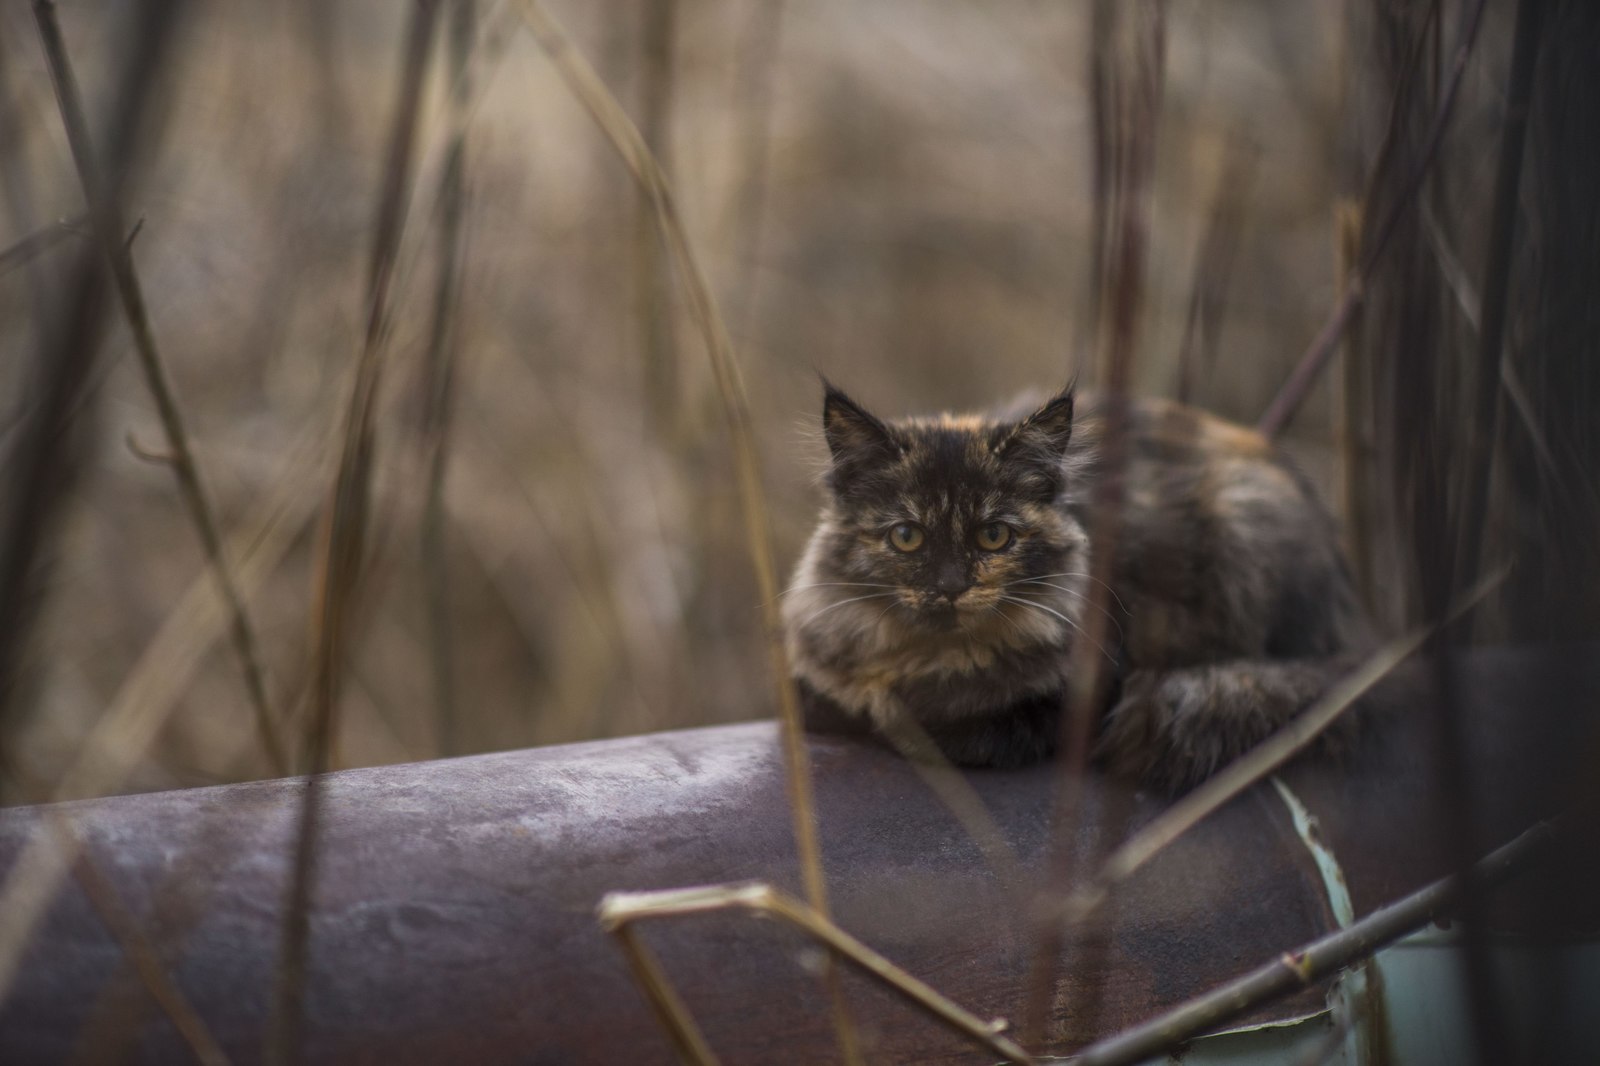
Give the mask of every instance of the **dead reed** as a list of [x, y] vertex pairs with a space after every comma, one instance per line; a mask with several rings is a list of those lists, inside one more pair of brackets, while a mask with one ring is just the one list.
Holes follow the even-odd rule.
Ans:
[[117, 198], [108, 193], [90, 136], [74, 75], [51, 1], [36, 2], [35, 11], [62, 118], [86, 200], [93, 231], [106, 257], [165, 436], [168, 450], [163, 459], [171, 468], [231, 618], [230, 633], [239, 660], [262, 746], [271, 770], [280, 776], [288, 771], [289, 763], [276, 716], [269, 706], [255, 633], [225, 551], [212, 504], [198, 467], [183, 416], [158, 347], [143, 291], [130, 251], [133, 235], [127, 230]]
[[[270, 574], [295, 585], [296, 545], [316, 541], [314, 653], [284, 693], [305, 692], [306, 796], [288, 900], [272, 1058], [294, 1058], [315, 890], [319, 773], [337, 764], [339, 739], [387, 730], [389, 750], [470, 751], [466, 716], [493, 702], [570, 707], [568, 730], [617, 728], [595, 712], [624, 694], [642, 709], [631, 725], [665, 725], [663, 706], [746, 706], [749, 676], [736, 669], [764, 644], [771, 661], [807, 904], [735, 888], [716, 904], [786, 913], [846, 959], [875, 957], [829, 921], [804, 750], [771, 608], [777, 601], [772, 526], [792, 544], [805, 508], [766, 510], [757, 446], [773, 447], [772, 411], [794, 412], [790, 379], [829, 359], [887, 375], [919, 402], [1040, 373], [1060, 360], [1016, 353], [1060, 323], [1042, 312], [1011, 334], [1016, 307], [948, 266], [963, 257], [1047, 279], [1053, 306], [1070, 278], [991, 218], [964, 232], [926, 204], [877, 229], [859, 204], [875, 181], [907, 200], [947, 194], [963, 217], [1003, 211], [993, 174], [937, 169], [961, 151], [959, 123], [942, 113], [936, 149], [894, 146], [918, 120], [852, 73], [827, 91], [797, 87], [770, 69], [785, 52], [819, 63], [816, 27], [760, 5], [742, 27], [737, 161], [704, 161], [708, 16], [695, 5], [657, 4], [621, 64], [638, 68], [637, 126], [537, 4], [519, 5], [559, 72], [629, 166], [642, 205], [619, 255], [584, 236], [596, 229], [555, 152], [488, 158], [467, 177], [467, 125], [493, 108], [489, 65], [474, 74], [474, 5], [453, 5], [439, 165], [412, 163], [428, 108], [423, 89], [440, 4], [420, 3], [412, 13], [371, 240], [359, 357], [334, 445], [313, 430], [291, 459], [247, 478], [249, 447], [214, 445], [192, 340], [156, 345], [143, 285], [158, 308], [175, 274], [150, 248], [170, 224], [155, 215], [135, 272], [126, 235], [129, 177], [155, 145], [178, 5], [146, 3], [95, 148], [49, 2], [35, 5], [97, 247], [71, 248], [81, 223], [19, 226], [0, 267], [54, 287], [24, 403], [5, 441], [8, 494], [0, 534], [0, 757], [29, 759], [20, 707], [50, 561], [92, 465], [111, 299], [120, 297], [167, 442], [153, 457], [172, 466], [208, 569], [167, 589], [153, 640], [141, 632], [50, 792], [59, 798], [125, 789], [150, 751], [179, 765], [184, 732], [171, 726], [187, 693], [204, 688], [206, 648], [228, 632], [262, 741], [226, 767], [292, 758], [267, 699], [266, 662], [299, 654], [269, 610]], [[1489, 113], [1467, 72], [1486, 69], [1485, 0], [1463, 4], [1449, 53], [1443, 4], [1385, 23], [1382, 135], [1361, 197], [1340, 202], [1341, 290], [1325, 324], [1261, 422], [1268, 433], [1287, 428], [1328, 359], [1343, 345], [1341, 491], [1365, 585], [1398, 587], [1403, 611], [1432, 618], [1474, 580], [1483, 556], [1520, 558], [1487, 624], [1522, 639], [1594, 636], [1595, 428], [1594, 324], [1584, 284], [1596, 275], [1592, 155], [1570, 154], [1595, 119], [1579, 45], [1599, 39], [1592, 7], [1521, 1], [1485, 247], [1462, 221], [1479, 207], [1462, 156], [1477, 148], [1457, 112]], [[1155, 378], [1226, 399], [1231, 382], [1260, 372], [1224, 332], [1260, 322], [1237, 294], [1269, 290], [1250, 242], [1261, 229], [1234, 156], [1191, 212], [1202, 236], [1186, 298], [1172, 299], [1144, 267], [1163, 258], [1164, 204], [1177, 195], [1156, 157], [1166, 67], [1166, 24], [1189, 14], [1104, 0], [1095, 5], [1087, 56], [1090, 223], [1081, 234], [1037, 211], [1024, 218], [1052, 249], [1088, 246], [1098, 376], [1117, 394]], [[648, 556], [625, 500], [646, 460], [674, 452], [673, 428], [696, 420], [695, 370], [673, 347], [668, 277], [675, 269], [709, 353], [764, 619], [704, 625], [685, 666], [650, 642], [694, 610], [621, 573], [673, 567], [670, 551]], [[361, 678], [359, 606], [403, 582], [403, 564], [372, 565], [384, 527], [379, 432], [400, 421], [383, 369], [397, 351], [419, 353], [421, 638], [384, 613], [381, 662], [405, 665], [414, 639], [430, 710], [410, 719], [395, 692]], [[0, 997], [39, 918], [74, 869], [129, 952], [128, 964], [206, 1062], [218, 1054], [163, 976], [161, 944], [123, 917], [72, 839], [29, 846], [0, 887]], [[1052, 858], [1070, 921], [1082, 921], [1153, 853], [1290, 755], [1415, 642], [1393, 645], [1298, 722], [1084, 874]], [[362, 69], [331, 15], [300, 14], [328, 105], [318, 124], [359, 145], [366, 134], [339, 86]], [[940, 376], [939, 357], [895, 338], [942, 340], [943, 305], [988, 324], [996, 356], [977, 373]], [[548, 224], [504, 248], [465, 242], [476, 204], [515, 202], [522, 183], [550, 199]], [[686, 1057], [711, 1061], [660, 966], [624, 917], [615, 930]], [[1185, 1021], [1122, 1041], [1152, 1054], [1218, 1021], [1217, 1003], [1261, 1002], [1309, 971], [1297, 962], [1244, 991], [1223, 988]], [[959, 774], [942, 767], [928, 781], [1010, 883], [1017, 860]], [[1062, 922], [1059, 904], [1037, 952], [1024, 1009], [1026, 1045], [1047, 1047]], [[718, 572], [715, 473], [695, 454], [696, 561], [742, 610], [743, 576]], [[1438, 797], [1465, 879], [1448, 888], [1455, 906], [1478, 907], [1469, 783], [1456, 779]], [[1084, 772], [1097, 670], [1081, 662], [1055, 839], [1074, 814], [1072, 771]], [[641, 297], [625, 357], [608, 357], [589, 326], [624, 303], [611, 292], [620, 260]], [[619, 384], [642, 362], [653, 441], [619, 446], [594, 428], [629, 421]], [[261, 350], [305, 344], [289, 284], [263, 297]], [[750, 397], [706, 273], [731, 259], [734, 335], [752, 352]], [[490, 688], [477, 644], [485, 631], [512, 632], [520, 666]], [[401, 247], [411, 202], [437, 206], [437, 241]], [[436, 265], [424, 315], [406, 315], [407, 273], [426, 256]], [[996, 1054], [1026, 1059], [1020, 1048], [968, 1016], [962, 1030]], [[1441, 667], [1438, 745], [1455, 749], [1448, 669]], [[464, 379], [459, 358], [468, 349], [496, 370], [492, 389]], [[882, 978], [935, 1014], [956, 1019], [926, 986]], [[1336, 968], [1379, 945], [1359, 937], [1315, 958]], [[1259, 197], [1278, 195], [1275, 148], [1260, 157]], [[1112, 477], [1096, 536], [1114, 539], [1118, 506]], [[540, 735], [522, 721], [482, 733], [508, 745]], [[543, 99], [522, 92], [516, 122], [558, 132], [560, 122], [525, 118]], [[310, 284], [327, 283], [339, 258], [305, 255]], [[318, 485], [332, 482], [320, 534], [306, 537]], [[7, 68], [6, 128], [38, 110], [12, 92]], [[7, 146], [7, 206], [29, 201]], [[680, 195], [674, 198], [659, 161], [676, 140]], [[872, 318], [936, 325], [919, 333], [873, 332]], [[1138, 25], [1132, 60], [1113, 36], [1117, 21]], [[472, 324], [487, 307], [511, 324], [500, 334]], [[186, 416], [207, 443], [203, 484]], [[1093, 1027], [1096, 1004], [1071, 1004], [1074, 1025]], [[1351, 69], [1377, 66], [1372, 47], [1349, 50]], [[45, 272], [66, 251], [77, 253], [64, 280]], [[734, 252], [689, 236], [723, 229]], [[1291, 284], [1314, 292], [1322, 276], [1308, 268]], [[320, 353], [350, 350], [331, 328]], [[1154, 349], [1181, 333], [1175, 362]], [[415, 173], [438, 187], [411, 195]]]
[[304, 794], [285, 908], [267, 1060], [287, 1064], [300, 1059], [306, 974], [309, 964], [310, 920], [316, 877], [322, 777], [336, 760], [337, 713], [351, 634], [350, 622], [362, 581], [369, 530], [371, 488], [377, 460], [376, 418], [390, 311], [391, 287], [411, 180], [421, 101], [437, 22], [438, 6], [427, 0], [414, 7], [405, 38], [383, 187], [379, 197], [368, 277], [366, 328], [345, 415], [340, 458], [323, 516], [316, 578], [311, 669], [310, 712], [306, 721]]
[[[1096, 262], [1091, 272], [1097, 339], [1097, 368], [1105, 396], [1101, 476], [1095, 487], [1089, 591], [1083, 640], [1074, 641], [1059, 751], [1060, 764], [1046, 867], [1051, 892], [1077, 877], [1066, 843], [1080, 814], [1095, 719], [1109, 689], [1110, 676], [1101, 659], [1112, 617], [1112, 562], [1121, 529], [1125, 492], [1127, 405], [1143, 305], [1152, 175], [1166, 64], [1166, 9], [1163, 0], [1150, 0], [1130, 8], [1103, 1], [1094, 5], [1090, 93], [1094, 109], [1094, 187], [1097, 192]], [[1049, 1015], [1064, 945], [1059, 923], [1043, 922], [1026, 983], [1022, 1013], [1026, 1038], [1044, 1043], [1048, 1038]], [[1092, 1027], [1098, 1004], [1073, 1004], [1075, 1018]]]

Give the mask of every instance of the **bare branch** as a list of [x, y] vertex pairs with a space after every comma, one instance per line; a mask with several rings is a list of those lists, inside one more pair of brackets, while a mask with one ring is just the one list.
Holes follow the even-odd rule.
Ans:
[[95, 232], [111, 270], [145, 378], [155, 403], [167, 440], [171, 467], [221, 594], [231, 614], [231, 637], [241, 664], [260, 739], [272, 769], [279, 774], [288, 772], [288, 760], [275, 718], [269, 706], [252, 625], [223, 546], [215, 515], [193, 454], [179, 404], [173, 392], [150, 323], [143, 292], [129, 253], [140, 226], [126, 232], [116, 198], [108, 195], [85, 120], [76, 83], [52, 3], [42, 0], [35, 4], [35, 13], [61, 114]]
[[[1368, 957], [1391, 942], [1419, 928], [1458, 905], [1465, 891], [1463, 877], [1450, 875], [1335, 932], [1281, 956], [1243, 976], [1143, 1024], [1087, 1048], [1073, 1060], [1075, 1066], [1126, 1066], [1156, 1057], [1232, 1019], [1318, 981]], [[1485, 888], [1522, 872], [1545, 855], [1558, 837], [1555, 825], [1543, 821], [1473, 865], [1472, 876]]]
[[[1029, 1064], [1036, 1061], [1022, 1048], [1002, 1034], [1008, 1026], [1002, 1019], [984, 1022], [839, 928], [825, 916], [767, 884], [757, 882], [638, 893], [608, 893], [599, 904], [598, 916], [602, 929], [620, 937], [633, 921], [686, 916], [730, 909], [742, 909], [780, 919], [804, 931], [867, 975], [942, 1023], [1009, 1061]], [[653, 1003], [675, 1000], [669, 981], [657, 965], [645, 988]], [[679, 1015], [668, 1026], [688, 1026], [673, 1032], [683, 1039], [692, 1031], [693, 1022], [678, 1003]], [[623, 940], [625, 950], [632, 952], [640, 946], [630, 938]], [[636, 977], [650, 968], [635, 966]], [[716, 1061], [708, 1056], [694, 1061]]]
[[1411, 209], [1436, 156], [1454, 109], [1465, 69], [1475, 43], [1486, 0], [1477, 0], [1469, 12], [1455, 56], [1447, 85], [1427, 135], [1419, 161], [1400, 189], [1336, 306], [1258, 422], [1257, 429], [1268, 438], [1275, 437], [1289, 422], [1330, 360], [1357, 307], [1363, 302], [1370, 277], [1407, 212]]
[[[1111, 888], [1124, 880], [1195, 825], [1255, 783], [1279, 768], [1330, 726], [1382, 678], [1422, 647], [1436, 629], [1432, 626], [1387, 644], [1288, 724], [1157, 816], [1150, 824], [1115, 850], [1092, 880], [1078, 887], [1063, 904], [1062, 913], [1068, 925], [1082, 922], [1105, 901]], [[1473, 589], [1441, 625], [1467, 611], [1503, 581], [1508, 571], [1501, 569]]]
[[71, 219], [61, 219], [32, 233], [0, 251], [0, 276], [18, 268], [73, 236], [80, 235], [87, 220], [87, 215]]

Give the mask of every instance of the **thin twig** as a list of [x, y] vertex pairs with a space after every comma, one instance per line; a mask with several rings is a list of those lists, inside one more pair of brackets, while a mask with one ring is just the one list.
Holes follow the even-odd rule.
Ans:
[[18, 268], [69, 238], [81, 234], [88, 216], [80, 216], [73, 219], [60, 219], [24, 237], [0, 252], [0, 277]]
[[126, 235], [117, 198], [108, 195], [85, 121], [76, 81], [50, 0], [36, 0], [35, 13], [62, 118], [95, 231], [112, 273], [142, 370], [164, 430], [178, 486], [232, 619], [230, 633], [240, 663], [263, 749], [274, 772], [280, 775], [288, 771], [288, 759], [267, 696], [253, 629], [231, 567], [227, 559], [213, 509], [193, 454], [189, 437], [154, 336], [141, 285], [129, 252], [135, 231]]
[[1225, 301], [1244, 226], [1245, 205], [1255, 178], [1255, 149], [1231, 148], [1220, 171], [1195, 259], [1183, 337], [1177, 354], [1178, 380], [1175, 398], [1184, 403], [1193, 402], [1201, 367], [1209, 374], [1214, 369], [1225, 309]]
[[[642, 920], [687, 916], [737, 908], [780, 919], [804, 931], [867, 975], [924, 1012], [1006, 1060], [1026, 1064], [1036, 1061], [1021, 1047], [1002, 1035], [1007, 1024], [1002, 1020], [983, 1021], [854, 938], [816, 910], [766, 884], [757, 882], [637, 893], [609, 892], [599, 904], [598, 916], [602, 929], [616, 936], [627, 930], [630, 923]], [[670, 982], [658, 968], [651, 979], [660, 983], [649, 994], [672, 995]], [[675, 1024], [694, 1025], [685, 1010]]]
[[935, 796], [957, 820], [982, 853], [987, 863], [1005, 889], [1014, 891], [1023, 884], [1021, 868], [1014, 850], [980, 796], [960, 770], [945, 757], [926, 730], [910, 715], [892, 717], [883, 736], [904, 758]]
[[[1106, 211], [1097, 224], [1106, 232], [1094, 245], [1106, 260], [1094, 267], [1098, 353], [1105, 386], [1102, 436], [1099, 445], [1101, 468], [1093, 492], [1089, 597], [1081, 640], [1073, 641], [1059, 748], [1061, 755], [1046, 863], [1050, 884], [1064, 884], [1071, 875], [1068, 841], [1081, 809], [1093, 724], [1106, 697], [1110, 679], [1102, 651], [1110, 635], [1115, 560], [1125, 505], [1129, 390], [1142, 302], [1152, 176], [1165, 68], [1165, 0], [1150, 0], [1136, 7], [1113, 8], [1108, 0], [1099, 0], [1093, 11], [1096, 176], [1097, 190], [1103, 170], [1108, 177]], [[1051, 1000], [1064, 943], [1058, 922], [1041, 927], [1023, 993], [1024, 1035], [1046, 1042]], [[1141, 23], [1135, 30], [1131, 77], [1113, 12], [1132, 12]]]
[[[1600, 513], [1600, 494], [1591, 482], [1576, 482], [1564, 472], [1555, 450], [1556, 442], [1552, 442], [1549, 434], [1536, 415], [1533, 400], [1511, 361], [1501, 360], [1500, 379], [1506, 398], [1526, 433], [1536, 459], [1553, 486], [1569, 501], [1582, 496]], [[1424, 222], [1441, 274], [1452, 293], [1466, 325], [1476, 335], [1481, 327], [1480, 301], [1473, 283], [1437, 218], [1425, 205]]]
[[734, 261], [741, 282], [734, 291], [730, 318], [733, 334], [744, 340], [749, 333], [757, 302], [758, 262], [763, 242], [770, 163], [770, 130], [773, 107], [773, 89], [782, 40], [782, 26], [786, 6], [784, 0], [767, 0], [752, 6], [740, 44], [737, 82], [733, 96], [737, 103], [737, 141], [741, 157], [738, 191], [730, 200], [732, 238], [737, 250]]
[[[1319, 981], [1359, 961], [1458, 906], [1465, 886], [1460, 876], [1452, 874], [1333, 933], [1284, 954], [1237, 979], [1177, 1007], [1152, 1020], [1090, 1046], [1073, 1059], [1074, 1066], [1127, 1066], [1154, 1058], [1245, 1013]], [[1546, 855], [1558, 837], [1552, 822], [1540, 822], [1472, 866], [1472, 874], [1481, 887], [1490, 887], [1521, 872]]]
[[[122, 682], [51, 794], [56, 802], [118, 791], [164, 726], [211, 645], [227, 627], [229, 620], [209, 572], [194, 578]], [[237, 560], [237, 577], [242, 594], [249, 599], [301, 538], [320, 500], [305, 487], [326, 479], [333, 430], [325, 424], [305, 431], [260, 495], [260, 504], [241, 522], [229, 548], [229, 557]], [[0, 1002], [10, 988], [31, 935], [77, 856], [40, 835], [26, 843], [0, 886]], [[384, 397], [381, 414], [387, 415], [398, 404], [395, 394]]]
[[[1338, 459], [1339, 512], [1356, 588], [1370, 611], [1375, 601], [1372, 548], [1372, 460], [1369, 373], [1367, 353], [1358, 328], [1346, 333], [1336, 401], [1336, 448]], [[1357, 202], [1341, 199], [1335, 210], [1335, 231], [1341, 293], [1352, 281], [1358, 258], [1362, 212]]]
[[678, 1053], [684, 1060], [697, 1066], [717, 1066], [718, 1060], [654, 954], [629, 925], [620, 922], [612, 931], [624, 951], [638, 987], [643, 991]]
[[[107, 325], [105, 311], [109, 294], [104, 271], [92, 250], [85, 249], [77, 256], [65, 295], [40, 333], [37, 355], [30, 369], [30, 400], [23, 412], [6, 466], [6, 494], [0, 512], [0, 726], [12, 714], [19, 699], [23, 655], [43, 597], [48, 548], [83, 465], [92, 426], [81, 411]], [[109, 99], [115, 101], [108, 125], [107, 190], [110, 198], [118, 197], [140, 154], [147, 115], [153, 111], [155, 72], [163, 61], [181, 5], [152, 2], [131, 16], [138, 30], [126, 53], [126, 61]], [[6, 763], [6, 753], [0, 749], [0, 766]]]
[[1468, 479], [1468, 492], [1457, 521], [1461, 542], [1453, 577], [1457, 588], [1462, 586], [1478, 572], [1495, 446], [1498, 404], [1503, 375], [1503, 343], [1527, 124], [1540, 37], [1540, 24], [1544, 4], [1539, 0], [1519, 0], [1504, 120], [1499, 154], [1484, 285], [1479, 306], [1478, 352], [1475, 403], [1467, 442], [1469, 454], [1464, 466]]
[[[209, 572], [196, 578], [171, 611], [82, 744], [76, 758], [54, 788], [52, 799], [61, 801], [118, 790], [160, 732], [213, 640], [228, 627], [228, 615]], [[320, 451], [313, 438], [295, 452], [258, 510], [242, 528], [253, 531], [233, 544], [240, 590], [247, 596], [260, 586], [288, 552], [305, 527], [316, 501], [302, 487], [315, 472]], [[17, 856], [0, 889], [0, 1002], [13, 984], [25, 947], [77, 856], [70, 846], [43, 835], [32, 838]]]
[[[1278, 731], [1179, 800], [1111, 854], [1094, 878], [1066, 897], [1060, 912], [1067, 925], [1080, 923], [1105, 901], [1111, 888], [1126, 879], [1173, 842], [1254, 783], [1271, 774], [1309, 744], [1385, 676], [1420, 648], [1437, 627], [1429, 627], [1389, 643]], [[1450, 613], [1441, 626], [1472, 608], [1508, 575], [1503, 568], [1479, 583]]]
[[[642, 188], [633, 212], [630, 260], [636, 337], [644, 364], [646, 404], [651, 428], [658, 441], [671, 442], [675, 438], [679, 385], [679, 359], [673, 327], [670, 268], [651, 194]], [[671, 124], [676, 81], [674, 58], [678, 0], [643, 0], [637, 103], [641, 139], [664, 173], [670, 168]]]
[[452, 10], [449, 28], [449, 132], [440, 197], [442, 211], [438, 239], [439, 264], [422, 391], [424, 405], [421, 432], [427, 462], [426, 491], [421, 530], [421, 551], [437, 730], [438, 754], [451, 756], [459, 752], [459, 732], [454, 695], [455, 690], [444, 496], [452, 442], [459, 342], [458, 319], [461, 287], [467, 127], [473, 91], [470, 59], [476, 31], [476, 8], [473, 0], [458, 0]]
[[[1431, 596], [1449, 595], [1473, 579], [1479, 569], [1485, 527], [1489, 524], [1488, 495], [1496, 448], [1504, 332], [1526, 131], [1544, 6], [1541, 0], [1519, 0], [1490, 228], [1479, 331], [1474, 404], [1464, 428], [1464, 461], [1460, 470], [1466, 482], [1460, 509], [1452, 517], [1443, 498], [1435, 500], [1432, 531], [1442, 534], [1443, 548], [1432, 580], [1423, 575]], [[1440, 757], [1440, 776], [1435, 808], [1448, 852], [1463, 881], [1463, 914], [1466, 926], [1464, 969], [1478, 1061], [1489, 1063], [1505, 1062], [1511, 1051], [1482, 920], [1485, 914], [1484, 888], [1471, 867], [1481, 820], [1482, 799], [1472, 787], [1466, 762], [1466, 741], [1457, 708], [1461, 690], [1459, 669], [1443, 654], [1448, 647], [1466, 642], [1469, 623], [1462, 617], [1440, 634], [1433, 647], [1437, 685], [1432, 717], [1434, 747]]]
[[[637, 130], [608, 89], [537, 0], [518, 0], [518, 9], [540, 45], [576, 97], [589, 112], [653, 203], [657, 220], [687, 290], [692, 316], [703, 336], [725, 418], [729, 425], [747, 541], [757, 580], [772, 677], [775, 686], [790, 802], [806, 899], [819, 914], [828, 915], [827, 896], [802, 722], [784, 648], [769, 524], [746, 392], [732, 344], [699, 260], [693, 252], [665, 176]], [[836, 1021], [846, 1057], [854, 1059], [855, 1037], [835, 988]]]
[[1258, 422], [1257, 429], [1268, 438], [1275, 437], [1295, 414], [1335, 351], [1358, 305], [1364, 300], [1370, 277], [1407, 212], [1411, 209], [1436, 156], [1454, 109], [1465, 69], [1474, 45], [1487, 0], [1475, 0], [1465, 23], [1445, 90], [1423, 146], [1419, 161], [1397, 193], [1338, 303]]
[[300, 1058], [304, 989], [309, 953], [310, 913], [316, 876], [322, 776], [332, 765], [337, 708], [351, 619], [361, 578], [368, 529], [371, 481], [375, 470], [375, 419], [389, 312], [389, 294], [411, 180], [421, 97], [439, 9], [435, 0], [418, 0], [408, 25], [398, 77], [397, 102], [375, 224], [368, 280], [366, 329], [346, 410], [340, 456], [319, 541], [312, 663], [311, 711], [307, 723], [307, 772], [285, 908], [273, 1012], [266, 1059], [284, 1065]]
[[115, 888], [80, 842], [76, 829], [62, 809], [53, 809], [45, 817], [55, 835], [64, 842], [64, 849], [78, 852], [74, 872], [86, 896], [120, 947], [154, 1002], [158, 1005], [199, 1062], [207, 1066], [224, 1066], [229, 1060], [220, 1045], [190, 1001], [168, 974], [159, 954], [121, 901]]

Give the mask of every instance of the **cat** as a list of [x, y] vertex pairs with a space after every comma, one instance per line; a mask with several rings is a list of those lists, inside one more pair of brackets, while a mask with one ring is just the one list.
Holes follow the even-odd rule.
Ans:
[[[889, 732], [909, 718], [951, 762], [966, 766], [1013, 767], [1048, 758], [1058, 742], [1074, 641], [1085, 640], [1093, 553], [1089, 508], [1099, 476], [1103, 420], [1087, 392], [1081, 410], [1071, 386], [1034, 408], [991, 416], [946, 414], [886, 422], [825, 381], [823, 428], [830, 455], [824, 506], [783, 601], [785, 640], [810, 730]], [[1175, 402], [1141, 398], [1127, 402], [1125, 504], [1111, 564], [1105, 639], [1096, 648], [1112, 678], [1095, 751], [1109, 770], [1170, 793], [1190, 788], [1279, 728], [1358, 663], [1372, 642], [1332, 520], [1302, 475], [1260, 434]], [[1349, 745], [1355, 717], [1349, 713], [1318, 741], [1325, 750]]]

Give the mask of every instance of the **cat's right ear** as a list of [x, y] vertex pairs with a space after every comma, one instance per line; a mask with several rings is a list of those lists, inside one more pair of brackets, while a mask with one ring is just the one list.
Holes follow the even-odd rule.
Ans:
[[831, 383], [824, 381], [825, 393], [823, 415], [824, 432], [831, 453], [835, 461], [869, 458], [876, 453], [893, 453], [898, 447], [891, 432], [886, 426]]
[[857, 474], [893, 457], [899, 450], [899, 445], [890, 429], [832, 384], [824, 380], [825, 392], [823, 414], [824, 432], [833, 461], [833, 482], [836, 489], [841, 488]]

